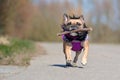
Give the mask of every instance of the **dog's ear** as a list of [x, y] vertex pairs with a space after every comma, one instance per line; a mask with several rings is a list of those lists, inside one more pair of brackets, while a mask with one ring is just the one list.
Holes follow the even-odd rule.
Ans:
[[67, 22], [69, 18], [67, 14], [65, 12], [63, 15], [63, 20], [65, 24]]
[[80, 15], [80, 19], [84, 25], [84, 22], [85, 24], [84, 17], [83, 15]]
[[80, 15], [80, 18], [84, 20], [84, 16], [82, 15]]
[[82, 15], [81, 14], [80, 18], [83, 23], [84, 28], [85, 28], [89, 27], [85, 24], [84, 16]]

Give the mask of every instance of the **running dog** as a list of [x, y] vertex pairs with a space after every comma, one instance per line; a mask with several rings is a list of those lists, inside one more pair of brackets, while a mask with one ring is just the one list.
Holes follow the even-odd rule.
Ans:
[[[72, 15], [74, 16], [70, 16], [66, 14], [64, 14], [63, 17], [64, 20], [63, 21], [62, 28], [63, 32], [67, 32], [66, 31], [70, 33], [67, 33], [63, 35], [62, 34], [63, 44], [63, 51], [65, 55], [66, 62], [66, 66], [70, 66], [77, 67], [77, 63], [76, 65], [79, 56], [82, 51], [84, 51], [84, 52], [81, 63], [82, 65], [86, 65], [87, 64], [87, 60], [89, 45], [88, 36], [88, 32], [93, 30], [91, 29], [93, 28], [89, 28], [89, 30], [81, 31], [83, 30], [74, 32], [74, 30], [88, 28], [85, 23], [83, 15], [78, 16]], [[75, 57], [74, 58], [72, 62], [72, 59], [71, 54], [71, 50], [75, 51], [76, 53]]]

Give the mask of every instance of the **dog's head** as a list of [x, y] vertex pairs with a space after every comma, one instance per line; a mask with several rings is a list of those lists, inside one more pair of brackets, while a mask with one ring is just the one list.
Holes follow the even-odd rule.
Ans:
[[85, 24], [83, 15], [78, 16], [72, 15], [74, 16], [70, 16], [66, 14], [63, 15], [64, 21], [64, 25], [65, 23], [64, 30], [68, 31], [75, 30], [79, 28], [84, 28]]

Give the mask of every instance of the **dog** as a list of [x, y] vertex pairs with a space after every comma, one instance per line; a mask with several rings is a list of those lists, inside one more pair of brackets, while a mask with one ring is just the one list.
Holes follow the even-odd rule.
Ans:
[[[88, 35], [89, 31], [78, 31], [80, 32], [75, 32], [63, 35], [62, 37], [63, 41], [63, 50], [65, 57], [66, 62], [66, 66], [70, 66], [77, 67], [77, 64], [78, 58], [81, 52], [84, 51], [83, 58], [82, 56], [81, 64], [85, 66], [87, 64], [87, 60], [89, 47]], [[77, 16], [76, 15], [70, 16], [66, 14], [64, 14], [63, 17], [64, 21], [63, 19], [62, 29], [64, 33], [64, 31], [69, 31], [76, 30], [80, 28], [83, 29], [83, 28], [87, 28], [86, 24], [85, 23], [83, 15]], [[71, 54], [71, 50], [75, 51], [76, 53], [74, 59], [72, 60]], [[91, 28], [90, 28], [91, 30], [90, 31], [93, 29]]]

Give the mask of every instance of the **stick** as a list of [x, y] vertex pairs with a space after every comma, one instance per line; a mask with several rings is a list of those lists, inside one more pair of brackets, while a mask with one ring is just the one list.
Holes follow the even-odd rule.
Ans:
[[71, 33], [82, 31], [92, 31], [92, 28], [82, 28], [84, 29], [80, 29], [69, 31], [65, 31], [57, 34], [57, 36], [60, 36]]

